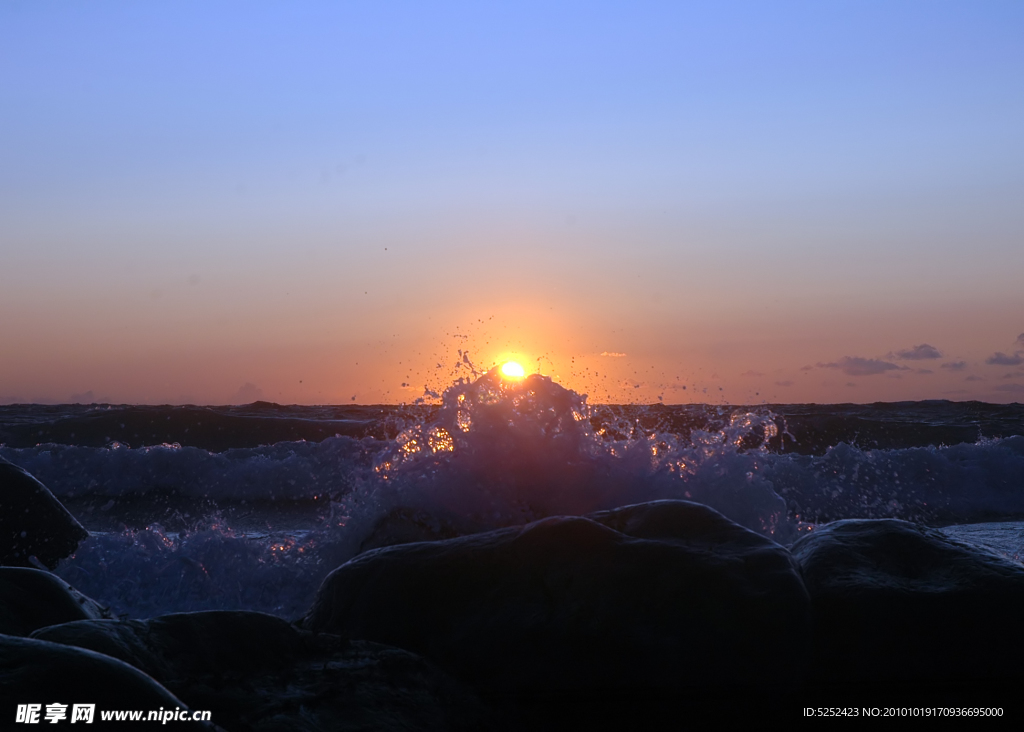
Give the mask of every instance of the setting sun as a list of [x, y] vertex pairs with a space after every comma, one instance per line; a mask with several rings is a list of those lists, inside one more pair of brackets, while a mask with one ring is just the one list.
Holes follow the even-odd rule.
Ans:
[[522, 365], [513, 361], [508, 361], [501, 366], [501, 375], [506, 378], [519, 379], [525, 377], [525, 371]]

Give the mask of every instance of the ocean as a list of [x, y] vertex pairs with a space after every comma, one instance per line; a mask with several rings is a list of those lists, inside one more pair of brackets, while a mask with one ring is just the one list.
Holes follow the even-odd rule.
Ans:
[[522, 524], [549, 516], [570, 516], [666, 498], [680, 498], [706, 504], [742, 525], [787, 546], [820, 524], [844, 518], [899, 518], [938, 528], [961, 541], [982, 545], [1018, 562], [1024, 553], [1024, 405], [937, 401], [865, 404], [657, 405], [599, 405], [541, 375], [513, 382], [489, 375], [452, 384], [437, 404], [396, 406], [296, 406], [258, 402], [242, 406], [0, 405], [0, 456], [28, 470], [48, 487], [91, 534], [55, 573], [123, 618], [148, 618], [174, 612], [221, 609], [262, 611], [290, 620], [303, 616], [327, 573], [368, 548], [405, 541], [444, 538]]

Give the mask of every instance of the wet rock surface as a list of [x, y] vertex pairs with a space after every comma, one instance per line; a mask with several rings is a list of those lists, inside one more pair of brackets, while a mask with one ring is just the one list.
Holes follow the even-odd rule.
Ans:
[[59, 560], [74, 552], [80, 542], [88, 537], [88, 533], [43, 484], [22, 468], [0, 458], [0, 565], [30, 567], [35, 566], [32, 557], [42, 566], [53, 569]]
[[400, 545], [365, 552], [327, 577], [303, 625], [307, 628], [399, 646], [421, 654], [493, 696], [506, 694], [538, 697], [596, 693], [698, 695], [710, 690], [785, 689], [798, 685], [810, 640], [809, 601], [794, 563], [785, 548], [739, 526], [705, 506], [682, 501], [662, 501], [595, 514], [593, 518], [551, 517], [528, 525], [442, 541]]
[[391, 511], [377, 522], [369, 535], [360, 543], [359, 553], [382, 547], [426, 541], [444, 540], [456, 537], [465, 533], [459, 531], [447, 521], [438, 518], [426, 512], [408, 508], [399, 508]]
[[979, 684], [1005, 685], [1023, 677], [1020, 658], [1024, 655], [1024, 628], [1020, 621], [1024, 608], [1024, 566], [981, 547], [953, 541], [938, 531], [895, 519], [845, 520], [822, 526], [792, 545], [792, 553], [800, 564], [815, 614], [814, 678], [821, 684], [901, 685], [919, 688], [979, 688]]
[[[123, 681], [158, 706], [176, 703], [213, 711], [213, 721], [226, 730], [449, 730], [676, 729], [687, 719], [756, 721], [797, 714], [805, 706], [887, 705], [1010, 706], [1019, 694], [1024, 637], [1024, 566], [990, 550], [952, 539], [936, 530], [897, 520], [846, 520], [820, 526], [787, 549], [699, 504], [682, 501], [655, 501], [577, 517], [550, 518], [524, 526], [439, 540], [424, 540], [455, 529], [419, 514], [392, 514], [375, 538], [406, 543], [369, 550], [338, 568], [325, 580], [309, 613], [296, 625], [271, 615], [238, 611], [184, 613], [143, 620], [103, 619], [104, 609], [44, 571], [0, 568], [0, 622], [7, 633], [33, 633], [26, 646], [0, 635], [0, 681], [21, 692], [46, 693], [46, 704], [69, 694], [92, 693], [122, 677], [98, 658], [130, 664], [142, 675]], [[57, 644], [91, 652], [88, 658], [56, 653]], [[107, 696], [111, 708], [126, 708], [125, 695]]]
[[490, 729], [500, 726], [469, 689], [411, 652], [364, 641], [348, 641], [334, 635], [305, 632], [274, 616], [250, 612], [217, 611], [168, 615], [147, 620], [83, 621], [46, 628], [36, 633], [34, 638], [89, 649], [125, 661], [155, 678], [193, 708], [211, 710], [218, 724], [228, 730], [465, 730]]
[[26, 636], [35, 630], [46, 626], [78, 620], [97, 619], [110, 617], [108, 609], [79, 592], [66, 582], [51, 573], [35, 569], [0, 567], [0, 633], [17, 636]]
[[[187, 706], [153, 679], [137, 669], [121, 661], [93, 651], [41, 640], [0, 635], [0, 707], [3, 711], [5, 729], [22, 727], [13, 723], [17, 705], [38, 704], [45, 710], [47, 705], [57, 703], [67, 705], [67, 719], [56, 724], [69, 724], [73, 704], [96, 704], [94, 722], [85, 729], [129, 729], [132, 723], [112, 722], [104, 724], [100, 717], [100, 710], [173, 710]], [[211, 724], [175, 721], [175, 728], [212, 730], [218, 729]], [[145, 728], [159, 726], [151, 721]]]

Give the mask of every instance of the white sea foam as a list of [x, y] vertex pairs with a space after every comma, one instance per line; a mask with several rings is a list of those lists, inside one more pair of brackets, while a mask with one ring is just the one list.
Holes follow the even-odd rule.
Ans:
[[156, 491], [217, 500], [260, 499], [298, 499], [344, 492], [350, 484], [353, 472], [372, 461], [372, 453], [382, 448], [372, 440], [359, 441], [348, 437], [335, 437], [318, 442], [281, 442], [267, 446], [232, 449], [217, 453], [194, 447], [163, 445], [133, 449], [117, 445], [101, 448], [49, 444], [20, 449], [2, 448], [0, 453], [37, 477], [56, 495], [61, 497], [104, 496], [139, 496]]

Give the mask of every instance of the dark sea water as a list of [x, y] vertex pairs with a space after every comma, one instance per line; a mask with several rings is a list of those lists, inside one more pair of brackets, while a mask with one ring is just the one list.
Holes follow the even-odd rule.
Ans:
[[539, 375], [516, 384], [489, 375], [452, 386], [438, 406], [288, 406], [259, 402], [244, 406], [0, 405], [0, 455], [36, 475], [93, 534], [56, 571], [78, 589], [131, 618], [200, 609], [250, 609], [293, 618], [303, 614], [326, 573], [380, 539], [382, 531], [441, 537], [524, 523], [549, 515], [573, 515], [663, 498], [682, 498], [705, 503], [744, 525], [787, 545], [816, 524], [842, 518], [895, 517], [930, 524], [1019, 560], [1024, 535], [1024, 406], [938, 401], [860, 405], [644, 406], [588, 405], [584, 398]]

